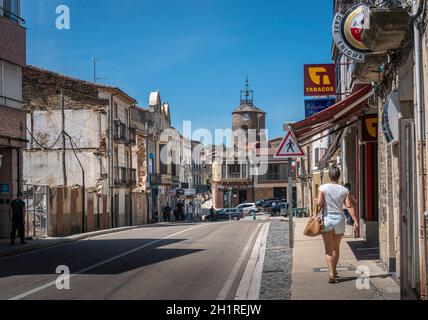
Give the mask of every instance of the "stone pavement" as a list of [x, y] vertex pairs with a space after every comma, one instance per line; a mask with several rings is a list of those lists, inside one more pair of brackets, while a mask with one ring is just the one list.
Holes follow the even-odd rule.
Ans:
[[[312, 238], [304, 236], [303, 232], [308, 218], [295, 218], [295, 242], [293, 252], [293, 259], [291, 293], [291, 300], [396, 300], [400, 299], [399, 286], [394, 280], [392, 274], [389, 274], [378, 267], [378, 248], [370, 246], [361, 239], [355, 239], [346, 235], [342, 242], [341, 249], [341, 255], [339, 263], [339, 274], [338, 283], [334, 284], [328, 284], [328, 270], [326, 265], [323, 241], [321, 237]], [[370, 281], [361, 279], [361, 273], [357, 273], [357, 270], [365, 270], [365, 275], [369, 271]], [[368, 284], [368, 286], [363, 286], [363, 284]]]
[[288, 220], [281, 218], [269, 218], [271, 221], [267, 241], [265, 258], [261, 283], [259, 299], [264, 300], [289, 300], [290, 298], [291, 275], [292, 267], [292, 251], [289, 247], [289, 229]]

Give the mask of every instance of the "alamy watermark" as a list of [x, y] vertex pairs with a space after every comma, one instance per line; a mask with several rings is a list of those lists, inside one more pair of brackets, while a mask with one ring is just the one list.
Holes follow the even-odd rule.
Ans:
[[356, 269], [355, 273], [359, 274], [356, 280], [356, 288], [359, 290], [369, 290], [371, 289], [370, 276], [370, 270], [368, 266], [364, 265], [359, 265]]
[[60, 5], [56, 7], [56, 14], [58, 15], [55, 22], [55, 25], [58, 30], [70, 30], [71, 28], [71, 13], [70, 8], [66, 5]]
[[55, 284], [56, 282], [56, 288], [59, 290], [70, 290], [70, 271], [69, 267], [64, 265], [61, 265], [56, 268], [55, 273], [61, 275], [56, 279]]

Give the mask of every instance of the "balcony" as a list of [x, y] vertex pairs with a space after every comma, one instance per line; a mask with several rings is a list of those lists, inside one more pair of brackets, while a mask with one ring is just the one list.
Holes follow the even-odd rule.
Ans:
[[119, 175], [120, 181], [121, 184], [124, 185], [128, 183], [128, 169], [124, 167], [120, 167]]
[[368, 13], [369, 16], [365, 17], [367, 24], [362, 34], [362, 40], [369, 49], [375, 53], [385, 53], [388, 51], [398, 49], [404, 41], [409, 30], [409, 21], [410, 17], [408, 12], [405, 8], [399, 7], [379, 7], [375, 8], [371, 8]]
[[2, 16], [6, 18], [15, 23], [19, 24], [20, 26], [24, 26], [25, 24], [25, 20], [21, 17], [14, 13], [10, 10], [6, 8], [0, 6], [0, 16]]
[[274, 174], [270, 174], [262, 175], [258, 176], [258, 182], [261, 183], [268, 183], [283, 182], [288, 180], [288, 177], [285, 175], [287, 174], [272, 173]]
[[136, 143], [136, 129], [134, 128], [127, 128], [127, 126], [123, 123], [122, 123], [118, 120], [116, 120], [114, 124], [114, 137], [115, 142], [124, 144], [135, 145]]
[[129, 128], [128, 140], [128, 144], [132, 145], [136, 145], [136, 129], [134, 128]]
[[136, 169], [129, 169], [129, 183], [131, 186], [135, 186], [137, 182], [137, 180], [136, 176], [137, 172]]

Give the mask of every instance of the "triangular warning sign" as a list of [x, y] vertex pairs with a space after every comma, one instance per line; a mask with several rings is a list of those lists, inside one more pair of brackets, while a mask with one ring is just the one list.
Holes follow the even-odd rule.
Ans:
[[305, 154], [300, 146], [297, 141], [297, 140], [292, 132], [293, 131], [288, 131], [280, 146], [275, 155], [275, 158], [292, 158], [301, 157], [305, 156]]

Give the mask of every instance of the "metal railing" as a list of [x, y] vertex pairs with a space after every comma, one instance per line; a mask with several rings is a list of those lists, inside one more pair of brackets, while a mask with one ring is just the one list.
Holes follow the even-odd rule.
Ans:
[[261, 182], [265, 182], [282, 181], [286, 181], [287, 179], [287, 178], [286, 174], [283, 174], [276, 173], [272, 174], [267, 174], [258, 176], [258, 181]]
[[9, 106], [7, 102], [10, 101], [15, 102], [20, 104], [24, 103], [20, 100], [19, 100], [12, 98], [0, 95], [0, 105]]
[[375, 7], [394, 8], [398, 8], [403, 7], [407, 4], [405, 0], [366, 0], [367, 4], [370, 6]]
[[17, 23], [22, 26], [25, 25], [25, 20], [21, 17], [13, 13], [2, 7], [0, 7], [0, 15], [5, 17]]

